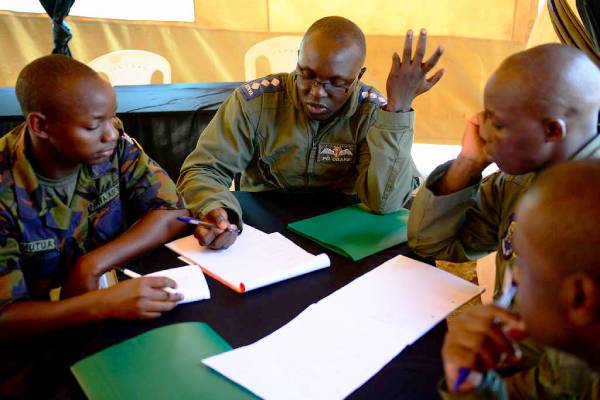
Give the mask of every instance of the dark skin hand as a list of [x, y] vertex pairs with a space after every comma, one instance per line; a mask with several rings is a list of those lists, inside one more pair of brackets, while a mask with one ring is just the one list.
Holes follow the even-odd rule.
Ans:
[[[518, 361], [511, 341], [502, 330], [502, 325], [516, 327], [521, 333], [521, 339], [525, 336], [523, 327], [519, 316], [511, 312], [493, 305], [487, 305], [470, 308], [449, 323], [442, 350], [445, 374], [448, 390], [452, 390], [461, 367], [467, 368], [473, 371], [484, 372], [498, 367], [502, 361], [510, 363]], [[457, 391], [466, 391], [474, 389], [473, 385], [468, 381], [459, 387]]]
[[212, 224], [216, 226], [215, 228], [210, 228], [198, 225], [193, 233], [201, 246], [207, 246], [212, 249], [216, 250], [225, 249], [231, 246], [235, 241], [238, 235], [238, 230], [236, 224], [230, 224], [226, 210], [222, 208], [217, 208], [206, 214], [201, 220]]
[[429, 78], [425, 76], [435, 67], [443, 52], [443, 48], [438, 47], [432, 56], [426, 62], [424, 59], [426, 48], [427, 34], [425, 29], [421, 29], [417, 46], [414, 57], [412, 57], [412, 46], [413, 34], [412, 30], [407, 31], [402, 59], [397, 53], [394, 53], [392, 59], [392, 66], [388, 77], [386, 86], [388, 101], [386, 106], [386, 110], [392, 112], [407, 112], [411, 110], [413, 99], [419, 95], [429, 90], [440, 80], [444, 72], [443, 68], [439, 70]]
[[176, 282], [166, 277], [144, 277], [125, 281], [107, 289], [93, 291], [77, 296], [56, 302], [38, 301], [20, 301], [7, 306], [0, 315], [0, 340], [14, 339], [59, 330], [109, 318], [126, 319], [130, 320], [156, 318], [165, 312], [172, 310], [183, 297], [179, 294], [169, 294], [163, 288], [167, 287], [176, 288]]

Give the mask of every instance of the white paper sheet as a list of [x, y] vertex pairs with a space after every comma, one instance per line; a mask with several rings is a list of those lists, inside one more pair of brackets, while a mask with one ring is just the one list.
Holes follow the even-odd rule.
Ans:
[[204, 275], [201, 269], [198, 265], [188, 265], [186, 266], [173, 268], [146, 275], [147, 276], [158, 276], [172, 278], [177, 284], [176, 292], [183, 294], [184, 298], [177, 304], [182, 304], [206, 299], [210, 299], [210, 292]]
[[166, 244], [169, 249], [200, 265], [204, 272], [235, 290], [239, 292], [248, 291], [319, 269], [330, 266], [330, 260], [326, 254], [312, 255], [290, 241], [279, 233], [267, 234], [245, 224], [243, 233], [230, 248], [223, 250], [213, 250], [206, 247], [201, 247], [193, 236], [188, 236]]
[[397, 256], [308, 308], [288, 324], [266, 337], [251, 345], [205, 359], [203, 363], [245, 387], [259, 396], [269, 399], [341, 399], [349, 395], [376, 373], [409, 344], [426, 332], [453, 310], [481, 292], [477, 286], [433, 267], [402, 256]]

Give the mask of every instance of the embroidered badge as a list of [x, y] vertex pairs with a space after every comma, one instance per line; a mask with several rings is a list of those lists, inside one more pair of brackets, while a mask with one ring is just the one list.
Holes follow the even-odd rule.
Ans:
[[283, 89], [283, 85], [281, 85], [281, 81], [276, 77], [266, 77], [264, 78], [260, 78], [256, 80], [247, 82], [242, 85], [240, 89], [242, 94], [247, 101], [259, 96], [264, 93], [267, 93], [280, 91]]
[[351, 163], [354, 159], [355, 150], [356, 146], [352, 144], [320, 144], [318, 149], [318, 153], [317, 162], [328, 163]]
[[48, 239], [44, 239], [35, 241], [27, 242], [21, 242], [21, 247], [25, 253], [34, 253], [52, 250], [56, 249], [56, 241], [53, 237]]
[[119, 196], [119, 183], [113, 186], [103, 193], [88, 207], [88, 211], [90, 214], [98, 210], [103, 207], [115, 198]]
[[507, 229], [502, 239], [501, 243], [501, 247], [502, 255], [505, 260], [510, 260], [514, 255], [512, 240], [513, 240], [513, 235], [516, 225], [515, 214], [511, 213], [509, 217], [509, 224]]

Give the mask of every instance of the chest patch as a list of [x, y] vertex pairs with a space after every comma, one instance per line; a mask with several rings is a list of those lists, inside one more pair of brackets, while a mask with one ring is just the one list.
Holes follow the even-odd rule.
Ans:
[[54, 250], [57, 248], [56, 241], [53, 237], [48, 239], [43, 239], [35, 241], [27, 242], [21, 242], [22, 250], [26, 253], [36, 253], [45, 251]]
[[88, 210], [89, 213], [93, 213], [103, 207], [119, 195], [119, 187], [118, 182], [106, 191], [101, 194], [93, 203], [89, 205]]
[[505, 260], [510, 260], [514, 257], [513, 242], [513, 235], [516, 225], [515, 214], [511, 213], [509, 217], [509, 224], [505, 233], [502, 239], [501, 244], [502, 255]]
[[356, 145], [352, 144], [319, 144], [317, 162], [326, 163], [350, 163], [354, 161], [356, 150]]

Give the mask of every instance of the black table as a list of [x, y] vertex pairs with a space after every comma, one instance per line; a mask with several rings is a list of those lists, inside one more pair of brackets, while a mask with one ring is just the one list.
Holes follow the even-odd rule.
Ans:
[[[234, 192], [242, 204], [245, 222], [268, 233], [279, 231], [310, 252], [317, 254], [324, 251], [331, 257], [332, 267], [249, 292], [242, 295], [209, 278], [207, 279], [212, 299], [183, 305], [155, 320], [138, 322], [124, 321], [108, 321], [74, 331], [67, 335], [59, 334], [60, 351], [56, 346], [52, 360], [53, 365], [62, 364], [63, 372], [57, 367], [53, 369], [54, 379], [61, 381], [59, 387], [52, 389], [58, 398], [76, 398], [82, 395], [74, 378], [64, 371], [67, 366], [85, 356], [156, 327], [184, 321], [200, 321], [209, 323], [234, 348], [252, 343], [271, 333], [291, 320], [307, 307], [396, 255], [401, 254], [415, 257], [406, 245], [400, 245], [356, 262], [324, 249], [317, 244], [284, 229], [287, 223], [316, 215], [358, 202], [355, 197], [336, 194], [314, 194], [256, 193]], [[351, 399], [437, 399], [436, 385], [442, 374], [440, 351], [446, 326], [444, 321], [411, 346], [407, 348], [364, 385], [351, 395]], [[143, 274], [182, 264], [171, 251], [163, 247], [142, 258], [135, 266]], [[44, 373], [39, 373], [37, 377], [47, 385], [49, 378]], [[56, 358], [59, 351], [61, 355], [59, 363]]]
[[[209, 122], [220, 105], [241, 82], [225, 82], [223, 83], [185, 83], [162, 85], [136, 85], [115, 87], [117, 99], [117, 114], [123, 122], [126, 132], [137, 139], [148, 154], [163, 167], [175, 181], [178, 177], [181, 164], [185, 158], [194, 148], [200, 134]], [[24, 121], [13, 87], [0, 87], [0, 137]]]

